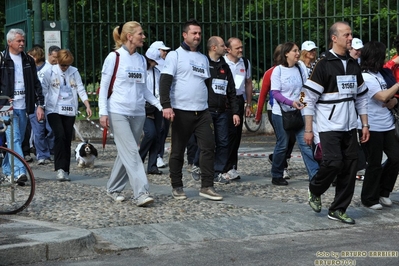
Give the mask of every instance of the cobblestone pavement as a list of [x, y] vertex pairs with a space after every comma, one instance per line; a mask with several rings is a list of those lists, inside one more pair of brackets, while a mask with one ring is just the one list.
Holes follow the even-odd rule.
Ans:
[[[215, 202], [207, 200], [191, 199], [180, 201], [173, 199], [170, 193], [157, 194], [152, 192], [156, 203], [146, 208], [139, 208], [130, 200], [120, 203], [116, 203], [106, 195], [105, 186], [97, 183], [104, 184], [110, 173], [113, 161], [116, 156], [115, 145], [107, 144], [104, 153], [100, 144], [94, 144], [99, 150], [99, 156], [93, 169], [82, 169], [77, 167], [74, 157], [71, 161], [71, 175], [80, 176], [89, 180], [89, 185], [81, 182], [59, 182], [55, 180], [55, 171], [53, 180], [42, 178], [36, 172], [45, 171], [51, 173], [54, 169], [53, 165], [38, 166], [36, 161], [31, 163], [37, 182], [35, 196], [30, 206], [19, 215], [42, 221], [48, 221], [88, 229], [133, 225], [195, 220], [258, 214], [266, 211]], [[216, 190], [223, 195], [239, 195], [263, 198], [267, 198], [281, 203], [283, 209], [285, 203], [294, 203], [307, 204], [307, 174], [301, 159], [291, 160], [289, 170], [292, 177], [289, 181], [290, 185], [282, 188], [271, 184], [270, 165], [265, 157], [261, 158], [248, 157], [239, 157], [239, 165], [238, 169], [241, 175], [241, 180], [225, 185], [215, 184]], [[150, 184], [170, 188], [168, 169], [164, 168], [164, 174], [158, 176], [152, 175], [148, 176]], [[257, 147], [263, 143], [271, 140], [263, 137], [247, 137], [244, 145]], [[185, 171], [183, 180], [186, 188], [200, 189], [200, 183], [193, 180], [187, 171]], [[354, 208], [360, 206], [360, 194], [361, 182], [356, 181], [357, 190], [351, 204]], [[332, 201], [334, 189], [330, 189], [322, 196], [323, 206], [328, 206]], [[127, 187], [124, 191], [125, 197], [130, 198], [132, 194], [131, 189]], [[72, 145], [73, 150], [78, 143]], [[397, 184], [394, 191], [398, 189]], [[165, 157], [165, 162], [169, 158]]]

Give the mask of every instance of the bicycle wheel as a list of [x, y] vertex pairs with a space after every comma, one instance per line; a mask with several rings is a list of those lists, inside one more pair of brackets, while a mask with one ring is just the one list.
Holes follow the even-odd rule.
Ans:
[[256, 124], [255, 119], [256, 114], [257, 110], [257, 101], [253, 99], [252, 99], [250, 107], [251, 113], [252, 114], [248, 117], [247, 118], [244, 114], [244, 124], [246, 128], [249, 132], [256, 132], [260, 129], [262, 121], [262, 119], [259, 124]]
[[[35, 190], [35, 182], [33, 173], [30, 167], [21, 156], [14, 151], [10, 149], [0, 146], [0, 156], [3, 162], [0, 166], [0, 214], [15, 214], [25, 209], [29, 205], [33, 198]], [[25, 172], [26, 178], [26, 182], [19, 181], [18, 183], [15, 179], [23, 173]], [[5, 163], [7, 161], [11, 164], [8, 164], [15, 167], [5, 167]], [[21, 168], [25, 168], [25, 171], [21, 170]], [[13, 175], [14, 179], [10, 179]]]

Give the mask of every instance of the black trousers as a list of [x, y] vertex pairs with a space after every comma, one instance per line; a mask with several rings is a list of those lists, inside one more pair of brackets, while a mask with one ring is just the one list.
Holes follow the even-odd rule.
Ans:
[[[394, 130], [383, 132], [370, 131], [370, 136], [369, 141], [363, 144], [362, 145], [366, 152], [367, 160], [368, 164], [366, 168], [365, 176], [362, 187], [361, 198], [362, 203], [366, 206], [370, 206], [379, 203], [379, 197], [389, 197], [389, 195], [392, 191], [396, 181], [399, 170], [399, 142], [395, 139]], [[381, 165], [383, 153], [387, 155], [388, 159]]]
[[69, 174], [70, 167], [71, 153], [71, 144], [73, 132], [73, 126], [75, 122], [75, 116], [68, 116], [60, 115], [56, 113], [51, 113], [47, 115], [48, 122], [53, 131], [55, 137], [54, 144], [54, 163], [55, 171], [62, 169]]
[[346, 132], [338, 131], [324, 132], [320, 132], [320, 140], [323, 154], [323, 158], [318, 172], [311, 181], [309, 185], [310, 191], [317, 196], [322, 195], [330, 186], [335, 178], [337, 176], [335, 197], [329, 209], [331, 211], [341, 210], [345, 212], [347, 208], [350, 204], [354, 193], [357, 169], [358, 152], [357, 129]]
[[208, 110], [200, 111], [186, 111], [174, 109], [175, 116], [173, 121], [171, 124], [171, 151], [169, 160], [169, 164], [171, 183], [172, 187], [174, 188], [183, 186], [182, 177], [182, 169], [184, 162], [184, 155], [186, 146], [193, 133], [195, 134], [200, 152], [201, 186], [204, 187], [213, 187], [214, 169], [215, 139], [214, 135], [212, 118], [210, 113]]
[[242, 134], [244, 110], [245, 112], [244, 107], [245, 101], [243, 96], [241, 95], [242, 96], [237, 96], [237, 102], [239, 106], [240, 125], [236, 127], [233, 123], [233, 115], [231, 109], [227, 109], [226, 112], [228, 114], [229, 126], [229, 142], [228, 147], [229, 145], [228, 158], [227, 163], [225, 167], [224, 172], [227, 172], [235, 167], [237, 170], [238, 160], [238, 148], [239, 150]]

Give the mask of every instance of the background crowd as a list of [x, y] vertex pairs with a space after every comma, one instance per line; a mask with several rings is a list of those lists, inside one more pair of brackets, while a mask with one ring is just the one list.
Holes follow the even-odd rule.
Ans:
[[[153, 42], [143, 56], [137, 52], [147, 38], [139, 22], [129, 21], [114, 28], [115, 52], [110, 52], [103, 64], [99, 98], [100, 125], [111, 128], [118, 152], [107, 186], [107, 195], [119, 202], [126, 200], [122, 192], [129, 181], [132, 188], [137, 206], [146, 206], [154, 202], [149, 191], [147, 174], [162, 175], [161, 168], [167, 165], [163, 160], [165, 142], [170, 126], [172, 131], [169, 164], [172, 195], [177, 200], [187, 199], [182, 180], [185, 150], [193, 179], [201, 182], [200, 196], [213, 200], [224, 199], [214, 188], [214, 183], [228, 184], [240, 178], [238, 156], [244, 116], [249, 116], [252, 93], [251, 64], [243, 55], [243, 42], [234, 36], [224, 41], [220, 36], [211, 36], [207, 41], [207, 52], [203, 55], [198, 48], [202, 40], [201, 24], [192, 18], [183, 25], [183, 43], [174, 51], [161, 41]], [[361, 196], [363, 204], [373, 210], [379, 210], [392, 205], [389, 195], [396, 181], [399, 170], [398, 140], [395, 135], [394, 117], [391, 111], [398, 103], [399, 59], [397, 55], [386, 62], [386, 46], [380, 42], [372, 41], [365, 42], [352, 36], [352, 30], [347, 22], [336, 22], [329, 28], [330, 50], [321, 52], [313, 41], [305, 41], [300, 46], [293, 42], [286, 42], [276, 46], [272, 67], [264, 73], [255, 121], [261, 123], [263, 106], [267, 103], [268, 116], [277, 139], [274, 151], [270, 156], [272, 185], [283, 186], [288, 185], [288, 166], [294, 144], [298, 144], [309, 178], [309, 204], [316, 213], [322, 209], [321, 196], [331, 185], [336, 186], [335, 200], [329, 207], [328, 218], [350, 224], [356, 222], [345, 213], [352, 199], [356, 180], [364, 181]], [[48, 61], [42, 47], [36, 45], [25, 54], [25, 33], [19, 29], [11, 29], [7, 35], [8, 46], [1, 57], [1, 87], [3, 94], [13, 99], [14, 139], [15, 150], [28, 161], [32, 161], [28, 150], [34, 145], [38, 165], [53, 163], [59, 181], [69, 181], [72, 133], [78, 108], [78, 97], [84, 103], [89, 118], [92, 113], [86, 92], [77, 68], [73, 67], [74, 57], [69, 50], [52, 46], [48, 51]], [[24, 168], [19, 165], [14, 178], [21, 186], [27, 181]], [[288, 127], [288, 114], [299, 113], [300, 126]], [[10, 167], [7, 157], [3, 162], [3, 171], [9, 175]], [[394, 45], [399, 49], [399, 35]], [[29, 121], [32, 129], [25, 132]], [[11, 136], [9, 128], [6, 132], [7, 139]], [[147, 171], [144, 165], [148, 154]], [[384, 153], [387, 159], [382, 162]]]

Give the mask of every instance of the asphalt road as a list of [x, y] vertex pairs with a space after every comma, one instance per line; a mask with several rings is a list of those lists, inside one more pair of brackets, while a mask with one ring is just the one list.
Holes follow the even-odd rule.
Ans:
[[328, 230], [309, 231], [290, 234], [281, 234], [262, 236], [232, 241], [228, 239], [194, 243], [187, 245], [162, 245], [141, 249], [130, 250], [114, 254], [106, 254], [88, 258], [32, 264], [33, 265], [54, 265], [95, 266], [100, 265], [104, 266], [129, 265], [188, 265], [192, 266], [219, 265], [317, 265], [360, 265], [369, 266], [373, 265], [384, 266], [399, 265], [398, 248], [399, 236], [398, 229], [399, 225], [394, 226], [378, 227], [351, 228]]

